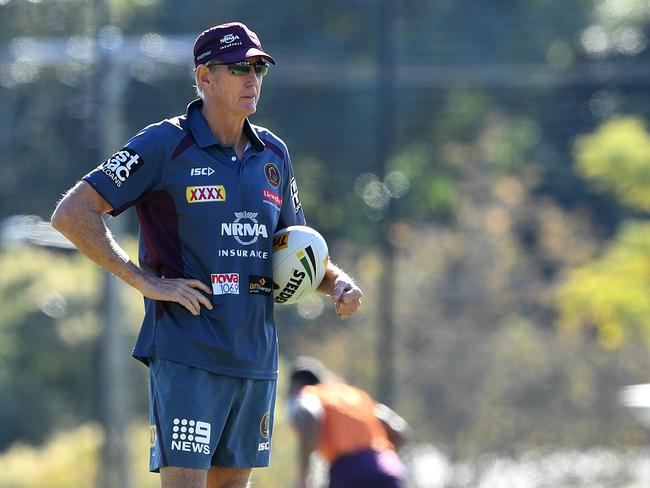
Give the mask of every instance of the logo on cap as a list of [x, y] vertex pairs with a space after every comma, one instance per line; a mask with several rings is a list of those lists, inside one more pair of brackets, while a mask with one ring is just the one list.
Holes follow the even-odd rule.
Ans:
[[225, 35], [221, 38], [220, 43], [224, 43], [229, 44], [235, 41], [240, 39], [239, 36], [231, 33]]
[[199, 61], [212, 54], [212, 50], [209, 50], [204, 53], [198, 56], [197, 59]]

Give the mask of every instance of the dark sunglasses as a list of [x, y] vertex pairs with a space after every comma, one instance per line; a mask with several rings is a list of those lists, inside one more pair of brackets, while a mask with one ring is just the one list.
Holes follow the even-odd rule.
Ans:
[[250, 68], [252, 67], [257, 75], [262, 77], [267, 74], [270, 66], [270, 64], [265, 62], [259, 62], [253, 63], [246, 61], [240, 61], [242, 62], [230, 63], [208, 63], [207, 67], [212, 66], [218, 66], [223, 65], [227, 66], [228, 71], [233, 75], [238, 76], [247, 76], [250, 72]]

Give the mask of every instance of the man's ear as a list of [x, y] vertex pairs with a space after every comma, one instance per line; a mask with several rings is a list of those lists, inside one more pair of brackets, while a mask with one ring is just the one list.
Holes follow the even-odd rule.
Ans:
[[205, 90], [205, 88], [209, 85], [211, 81], [209, 76], [210, 74], [210, 70], [207, 66], [203, 65], [199, 65], [196, 69], [195, 77], [196, 85]]

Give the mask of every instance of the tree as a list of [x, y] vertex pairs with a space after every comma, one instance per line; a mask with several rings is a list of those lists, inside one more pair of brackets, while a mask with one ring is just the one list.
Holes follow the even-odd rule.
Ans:
[[647, 131], [645, 122], [639, 117], [613, 118], [605, 122], [592, 133], [577, 138], [574, 147], [574, 153], [578, 173], [597, 189], [612, 196], [620, 203], [636, 210], [650, 212], [650, 135]]
[[[582, 326], [596, 327], [599, 342], [603, 348], [611, 350], [619, 347], [628, 340], [634, 340], [636, 330], [650, 345], [650, 222], [646, 219], [626, 219], [612, 240], [606, 243], [599, 257], [568, 272], [566, 281], [558, 290], [558, 305], [561, 315], [560, 323], [563, 327], [576, 328]], [[604, 123], [592, 133], [578, 138], [574, 144], [577, 171], [598, 190], [613, 197], [615, 203], [627, 206], [637, 212], [650, 212], [650, 137], [641, 118], [634, 117], [612, 119]]]

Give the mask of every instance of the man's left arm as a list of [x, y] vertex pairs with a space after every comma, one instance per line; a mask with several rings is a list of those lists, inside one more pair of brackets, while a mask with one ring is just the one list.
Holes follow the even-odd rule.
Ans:
[[288, 403], [288, 419], [290, 424], [296, 431], [298, 435], [298, 474], [295, 488], [307, 488], [310, 468], [310, 462], [311, 454], [317, 450], [320, 438], [324, 411], [319, 399], [314, 394], [302, 394]]
[[340, 319], [345, 319], [355, 314], [358, 310], [361, 304], [363, 293], [351, 277], [340, 268], [330, 261], [326, 269], [324, 278], [317, 290], [322, 293], [329, 295], [335, 304], [337, 314]]
[[[329, 260], [324, 278], [317, 289], [320, 293], [329, 294], [335, 304], [337, 314], [340, 319], [345, 319], [355, 314], [361, 305], [362, 291], [346, 273]], [[282, 190], [283, 200], [280, 216], [276, 230], [293, 225], [306, 225], [304, 214], [299, 196], [298, 189], [291, 162], [286, 146], [282, 143], [286, 150], [284, 186]]]
[[375, 407], [375, 416], [379, 419], [387, 434], [389, 439], [395, 448], [395, 450], [399, 450], [412, 436], [412, 430], [408, 423], [398, 414], [393, 410], [384, 404], [378, 403]]

